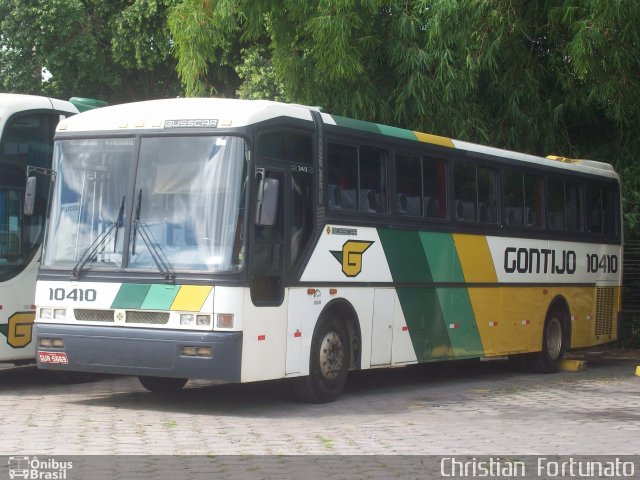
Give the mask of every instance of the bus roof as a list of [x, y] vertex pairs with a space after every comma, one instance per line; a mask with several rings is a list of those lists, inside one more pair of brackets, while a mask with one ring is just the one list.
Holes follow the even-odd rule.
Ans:
[[77, 113], [78, 111], [76, 107], [67, 101], [41, 96], [21, 94], [0, 93], [0, 119], [4, 120], [15, 113], [27, 110], [34, 110], [49, 109], [72, 113]]
[[[82, 113], [60, 123], [57, 131], [76, 132], [128, 130], [153, 130], [194, 126], [221, 127], [241, 127], [280, 117], [289, 117], [313, 122], [311, 111], [320, 112], [324, 123], [381, 135], [438, 145], [442, 147], [457, 149], [544, 166], [617, 178], [613, 168], [610, 164], [598, 161], [551, 156], [543, 157], [496, 148], [453, 139], [339, 116], [321, 112], [320, 108], [293, 104], [288, 104], [264, 100], [250, 100], [207, 98], [178, 98], [174, 99], [154, 100], [110, 106]], [[189, 123], [195, 120], [211, 122], [205, 125]]]

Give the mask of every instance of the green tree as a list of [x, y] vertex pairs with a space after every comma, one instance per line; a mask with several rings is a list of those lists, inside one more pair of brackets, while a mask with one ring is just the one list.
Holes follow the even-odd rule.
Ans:
[[[175, 0], [0, 0], [0, 87], [4, 91], [45, 94], [59, 97], [82, 96], [102, 98], [114, 102], [163, 96], [176, 96], [182, 91], [175, 70], [176, 62], [173, 56], [170, 34], [166, 24], [167, 9], [176, 4]], [[44, 68], [50, 77], [44, 82], [41, 74]]]
[[[635, 0], [542, 0], [533, 2], [516, 0], [260, 0], [184, 0], [170, 12], [170, 27], [175, 38], [179, 73], [189, 95], [207, 91], [207, 79], [227, 61], [221, 54], [231, 45], [265, 41], [273, 70], [270, 83], [282, 86], [282, 95], [296, 102], [322, 106], [334, 113], [542, 155], [558, 154], [613, 162], [625, 178], [625, 198], [634, 199], [640, 190], [638, 178], [638, 100], [640, 96], [640, 24], [640, 3]], [[638, 201], [625, 203], [628, 229], [634, 235], [640, 226]], [[250, 75], [253, 91], [261, 92], [254, 76]]]

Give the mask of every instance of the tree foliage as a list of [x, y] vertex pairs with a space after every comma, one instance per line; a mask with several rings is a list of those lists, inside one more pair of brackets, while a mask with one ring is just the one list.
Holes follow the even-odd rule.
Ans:
[[[170, 34], [166, 24], [167, 9], [175, 4], [175, 0], [0, 0], [0, 88], [4, 91], [45, 94], [59, 97], [82, 96], [102, 98], [112, 102], [179, 94], [181, 89], [175, 70], [176, 62], [173, 56]], [[43, 68], [50, 77], [43, 82]]]
[[[640, 228], [638, 158], [640, 151], [638, 114], [640, 54], [640, 2], [633, 0], [543, 0], [532, 2], [513, 0], [252, 0], [183, 0], [170, 13], [170, 26], [175, 39], [179, 73], [189, 94], [201, 94], [209, 88], [208, 79], [229, 60], [222, 54], [238, 44], [265, 43], [273, 75], [270, 84], [283, 86], [281, 95], [296, 102], [322, 106], [335, 113], [542, 155], [553, 153], [613, 162], [625, 179], [627, 225], [633, 234]], [[254, 80], [252, 95], [262, 90]], [[274, 95], [267, 87], [263, 94]]]

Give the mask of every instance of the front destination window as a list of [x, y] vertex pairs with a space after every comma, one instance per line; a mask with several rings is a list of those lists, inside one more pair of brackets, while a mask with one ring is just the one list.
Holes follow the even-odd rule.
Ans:
[[[150, 137], [141, 139], [137, 169], [134, 162], [135, 142], [134, 138], [123, 138], [57, 141], [55, 158], [58, 175], [54, 192], [49, 235], [43, 262], [44, 267], [78, 271], [86, 268], [148, 270], [169, 274], [179, 271], [222, 272], [236, 271], [242, 267], [244, 247], [243, 232], [246, 185], [246, 145], [243, 139], [236, 137]], [[124, 255], [125, 242], [124, 235], [127, 225], [129, 233], [128, 252]], [[135, 174], [135, 183], [132, 191], [131, 179]]]

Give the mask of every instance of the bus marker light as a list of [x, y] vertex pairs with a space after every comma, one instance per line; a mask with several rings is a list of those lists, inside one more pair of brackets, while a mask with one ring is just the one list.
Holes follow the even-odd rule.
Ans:
[[294, 338], [301, 338], [301, 334], [300, 330], [296, 330], [296, 332], [294, 334]]
[[407, 327], [406, 325], [402, 327], [402, 331], [408, 331], [408, 325]]
[[336, 288], [331, 288], [330, 290], [330, 294], [332, 295], [336, 295], [338, 291]]
[[488, 323], [489, 327], [492, 327], [497, 326], [498, 322], [495, 322], [493, 321]]
[[460, 325], [453, 323], [455, 324], [450, 324], [449, 327], [451, 329], [458, 329]]
[[521, 323], [523, 325], [529, 325], [530, 323], [530, 321], [528, 320], [522, 320]]
[[314, 288], [308, 288], [307, 290], [307, 294], [310, 295], [315, 295], [316, 291], [316, 289]]
[[266, 335], [260, 335], [256, 338], [258, 338], [258, 341], [265, 341], [266, 339]]
[[229, 328], [229, 329], [234, 327], [234, 315], [232, 314], [222, 313], [218, 313], [216, 319], [216, 327], [219, 328]]

